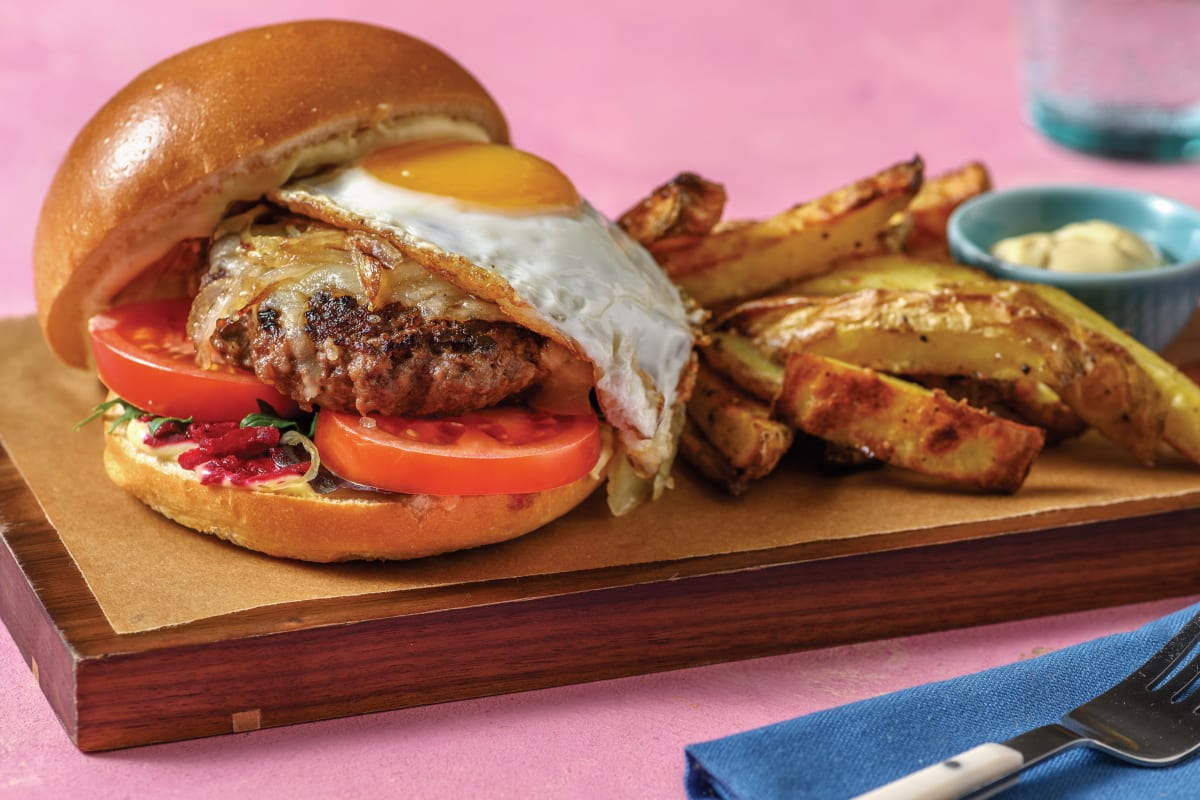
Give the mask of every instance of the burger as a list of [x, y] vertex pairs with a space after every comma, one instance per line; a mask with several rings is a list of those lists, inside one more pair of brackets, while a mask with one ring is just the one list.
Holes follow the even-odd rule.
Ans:
[[691, 321], [685, 303], [648, 254], [588, 204], [556, 166], [510, 145], [507, 123], [497, 104], [466, 70], [437, 48], [405, 34], [365, 24], [323, 19], [240, 31], [173, 56], [133, 79], [88, 122], [70, 147], [48, 190], [36, 232], [34, 264], [39, 323], [51, 351], [70, 366], [95, 370], [110, 394], [94, 415], [104, 416], [104, 468], [118, 486], [183, 525], [271, 555], [314, 561], [414, 558], [511, 539], [539, 528], [574, 508], [606, 481], [611, 510], [621, 514], [666, 488], [694, 368]]

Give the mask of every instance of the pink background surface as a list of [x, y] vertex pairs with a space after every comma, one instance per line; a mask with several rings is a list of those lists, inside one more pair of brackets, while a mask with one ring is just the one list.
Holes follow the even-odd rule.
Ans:
[[[338, 16], [395, 26], [443, 46], [480, 78], [507, 111], [516, 143], [557, 163], [599, 208], [615, 215], [661, 181], [687, 168], [727, 184], [730, 216], [766, 215], [920, 152], [934, 173], [975, 157], [987, 162], [998, 185], [1079, 181], [1149, 189], [1200, 204], [1198, 167], [1111, 164], [1064, 151], [1039, 138], [1022, 120], [1013, 5], [1000, 0], [831, 3], [745, 2], [717, 13], [703, 4], [613, 0], [603, 3], [426, 3], [210, 2], [192, 12], [164, 2], [77, 3], [49, 1], [0, 4], [0, 143], [4, 180], [0, 204], [7, 242], [0, 260], [0, 316], [34, 312], [29, 257], [40, 198], [73, 134], [106, 99], [137, 72], [179, 49], [242, 27], [306, 16]], [[79, 755], [69, 743], [6, 632], [0, 634], [0, 797], [60, 797], [86, 791], [92, 797], [208, 797], [241, 792], [257, 797], [359, 796], [464, 797], [682, 797], [683, 745], [910, 685], [1006, 663], [1137, 624], [1186, 604], [1184, 599], [910, 638], [92, 756]]]

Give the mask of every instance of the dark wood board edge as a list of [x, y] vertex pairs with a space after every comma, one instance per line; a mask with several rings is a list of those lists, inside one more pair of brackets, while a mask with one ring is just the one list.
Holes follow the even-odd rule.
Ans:
[[[421, 705], [644, 673], [1200, 592], [1200, 575], [1186, 567], [1200, 560], [1200, 510], [1143, 518], [1133, 531], [1126, 521], [796, 564], [328, 627], [89, 660], [79, 665], [79, 747], [85, 750], [109, 749]], [[1176, 568], [1164, 572], [1164, 557]], [[1060, 565], [1070, 564], [1069, 580]]]
[[77, 721], [75, 705], [75, 660], [73, 651], [55, 622], [34, 585], [28, 580], [26, 571], [11, 546], [11, 538], [24, 532], [18, 528], [36, 524], [6, 520], [0, 543], [0, 617], [9, 631], [22, 657], [72, 740], [77, 742]]
[[[65, 548], [7, 455], [0, 449], [0, 487], [4, 514], [22, 521], [21, 529], [9, 531], [8, 537], [44, 605], [78, 660], [207, 643], [216, 640], [257, 636], [275, 632], [458, 609], [463, 607], [518, 601], [720, 573], [851, 556], [869, 552], [923, 547], [952, 541], [1052, 529], [1075, 524], [1095, 524], [1095, 516], [1081, 520], [1077, 509], [846, 539], [816, 541], [771, 550], [745, 551], [664, 562], [639, 564], [460, 585], [310, 600], [262, 607], [136, 634], [118, 634], [114, 632]], [[1186, 509], [1197, 503], [1194, 496], [1145, 499], [1090, 511], [1125, 518]]]
[[[274, 633], [283, 628], [295, 630], [457, 610], [467, 607], [543, 600], [551, 597], [715, 575], [927, 547], [960, 541], [1038, 533], [1077, 526], [1087, 529], [1099, 523], [1096, 519], [1080, 521], [1072, 511], [969, 524], [834, 541], [819, 541], [777, 550], [740, 552], [689, 559], [495, 581], [464, 586], [435, 587], [421, 591], [382, 592], [346, 598], [328, 598], [263, 607], [142, 634], [120, 636], [113, 634], [105, 640], [81, 642], [80, 656], [126, 654], [138, 651], [207, 643], [215, 638], [242, 638]], [[1143, 517], [1188, 511], [1194, 501], [1168, 498], [1111, 509], [1128, 526]]]
[[[1156, 515], [1048, 529], [1072, 520], [1054, 515], [1008, 522], [1028, 530], [1013, 532], [998, 524], [988, 537], [922, 547], [921, 538], [895, 537], [890, 552], [854, 553], [854, 543], [802, 548], [795, 562], [763, 564], [763, 553], [733, 555], [696, 564], [646, 565], [617, 585], [607, 573], [510, 581], [468, 588], [472, 603], [437, 592], [397, 613], [397, 600], [387, 594], [276, 606], [158, 631], [122, 636], [113, 633], [69, 555], [9, 460], [0, 461], [0, 503], [9, 522], [0, 556], [0, 610], [26, 660], [36, 660], [43, 690], [77, 745], [84, 750], [110, 749], [648, 672], [1198, 592], [1200, 580], [1189, 568], [1200, 556], [1195, 530], [1200, 510], [1176, 510]], [[1061, 563], [1072, 564], [1069, 580], [1055, 571]]]

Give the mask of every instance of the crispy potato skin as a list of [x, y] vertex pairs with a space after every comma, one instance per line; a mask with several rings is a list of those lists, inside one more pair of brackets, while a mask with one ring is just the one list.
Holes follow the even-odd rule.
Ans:
[[688, 405], [688, 419], [695, 427], [721, 454], [737, 474], [752, 480], [770, 473], [792, 444], [793, 432], [787, 425], [772, 418], [770, 405], [751, 396], [726, 380], [705, 363], [701, 363], [697, 376], [697, 381]]
[[618, 225], [637, 241], [647, 247], [672, 236], [691, 237], [707, 235], [718, 223], [723, 213], [726, 200], [726, 192], [721, 184], [709, 181], [694, 173], [684, 172], [657, 188], [648, 196], [618, 218]]
[[714, 332], [700, 349], [703, 362], [749, 394], [767, 403], [772, 402], [781, 388], [783, 372], [782, 367], [759, 349], [751, 339], [731, 331]]
[[[1150, 409], [1131, 407], [1136, 416], [1160, 412], [1164, 415], [1162, 437], [1177, 451], [1193, 462], [1200, 463], [1200, 386], [1175, 366], [1081, 302], [1059, 289], [1044, 285], [1032, 285], [1028, 288], [1047, 306], [1072, 319], [1105, 351], [1115, 356], [1121, 364], [1110, 366], [1114, 380], [1130, 380], [1139, 387], [1147, 383], [1153, 386], [1162, 405], [1155, 405]], [[1102, 393], [1108, 389], [1118, 393], [1121, 387], [1104, 387], [1098, 377], [1095, 390]], [[1128, 401], [1137, 404], [1143, 392], [1139, 392]]]
[[988, 274], [976, 268], [945, 261], [916, 257], [902, 253], [884, 253], [875, 255], [851, 258], [840, 261], [827, 273], [790, 284], [784, 289], [786, 294], [832, 297], [870, 288], [922, 291], [930, 291], [968, 284], [986, 283], [993, 280]]
[[[1149, 467], [1166, 444], [1200, 464], [1200, 385], [1072, 297], [1050, 287], [997, 281], [982, 271], [952, 262], [946, 242], [946, 223], [956, 207], [993, 186], [987, 167], [976, 160], [927, 179], [920, 157], [894, 165], [762, 221], [716, 221], [726, 199], [717, 184], [686, 173], [663, 185], [622, 217], [622, 225], [649, 248], [662, 268], [709, 316], [697, 348], [706, 371], [699, 386], [722, 386], [694, 399], [681, 452], [700, 472], [737, 494], [778, 459], [762, 460], [762, 415], [748, 414], [746, 400], [771, 407], [778, 420], [805, 434], [793, 440], [819, 444], [802, 448], [830, 465], [875, 463], [886, 452], [890, 463], [988, 490], [1016, 491], [1042, 443], [1072, 438], [1091, 427]], [[1042, 436], [1035, 447], [1029, 429]]]
[[948, 261], [949, 255], [946, 240], [946, 228], [950, 215], [961, 203], [992, 188], [992, 180], [986, 167], [978, 161], [972, 161], [956, 169], [929, 178], [924, 183], [907, 210], [911, 223], [904, 246], [905, 251], [910, 253], [943, 254]]
[[775, 405], [776, 414], [799, 430], [832, 442], [865, 450], [881, 461], [986, 491], [1014, 492], [1023, 484], [1032, 463], [1044, 444], [1045, 434], [1041, 429], [1008, 421], [954, 400], [940, 390], [931, 390], [863, 368], [801, 352], [788, 357], [782, 391]]
[[1064, 315], [1023, 284], [997, 282], [931, 291], [868, 289], [831, 298], [778, 297], [746, 304], [726, 317], [726, 322], [778, 361], [788, 353], [805, 352], [831, 357], [897, 375], [959, 375], [998, 380], [1034, 379], [1049, 386], [1079, 417], [1147, 465], [1153, 463], [1163, 438], [1168, 405], [1159, 387], [1120, 345]]
[[680, 437], [679, 450], [685, 461], [703, 477], [725, 489], [730, 495], [739, 496], [748, 490], [751, 480], [746, 474], [737, 470], [729, 461], [699, 430], [695, 423], [689, 419], [685, 423]]
[[998, 284], [932, 292], [901, 290], [869, 289], [829, 298], [781, 296], [743, 304], [724, 318], [725, 326], [750, 338], [762, 351], [780, 363], [787, 352], [807, 351], [895, 374], [969, 375], [1001, 379], [1031, 375], [1054, 385], [1067, 385], [1089, 370], [1088, 352], [1059, 319], [1036, 312], [1023, 302], [1020, 287], [1001, 288]]
[[764, 221], [722, 223], [706, 234], [670, 236], [652, 242], [648, 248], [665, 271], [697, 302], [706, 307], [763, 294], [791, 281], [829, 271], [836, 260], [854, 254], [882, 252], [889, 220], [908, 205], [922, 184], [923, 164], [919, 158], [894, 166], [810, 202], [800, 204]]
[[1048, 445], [1079, 436], [1088, 429], [1088, 424], [1065, 403], [1048, 387], [1033, 379], [1004, 380], [984, 379], [962, 376], [944, 376], [915, 374], [905, 377], [929, 389], [940, 389], [953, 398], [1011, 420], [1033, 425], [1046, 431]]

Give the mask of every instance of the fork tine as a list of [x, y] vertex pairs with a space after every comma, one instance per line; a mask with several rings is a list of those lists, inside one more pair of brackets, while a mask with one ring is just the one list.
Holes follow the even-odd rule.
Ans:
[[1200, 657], [1195, 656], [1174, 675], [1160, 686], [1159, 690], [1167, 692], [1173, 701], [1188, 691], [1200, 676]]
[[1168, 675], [1200, 639], [1200, 613], [1187, 621], [1183, 627], [1157, 652], [1132, 674], [1140, 682], [1145, 679], [1147, 688], [1154, 688]]

